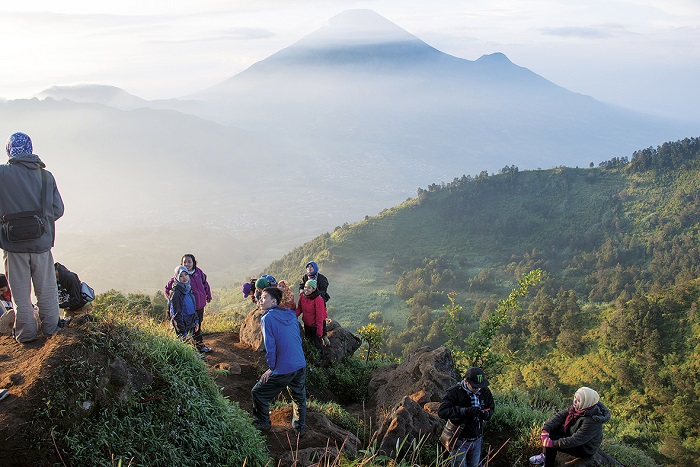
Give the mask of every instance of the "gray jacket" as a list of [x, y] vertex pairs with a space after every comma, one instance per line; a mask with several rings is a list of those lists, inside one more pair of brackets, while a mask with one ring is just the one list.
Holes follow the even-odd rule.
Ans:
[[[42, 187], [41, 170], [45, 165], [36, 154], [22, 154], [10, 158], [7, 164], [0, 165], [0, 216], [7, 214], [13, 214], [25, 211], [40, 211]], [[24, 242], [13, 243], [8, 241], [4, 232], [0, 233], [0, 248], [7, 251], [22, 253], [42, 253], [50, 250], [54, 244], [55, 236], [55, 221], [64, 214], [64, 205], [53, 176], [50, 172], [46, 171], [46, 199], [44, 203], [44, 211], [46, 231], [40, 238]]]

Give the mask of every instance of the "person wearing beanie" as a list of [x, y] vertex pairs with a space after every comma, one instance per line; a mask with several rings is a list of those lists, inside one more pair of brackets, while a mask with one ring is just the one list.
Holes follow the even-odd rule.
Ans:
[[254, 282], [255, 289], [253, 301], [254, 303], [258, 303], [262, 292], [265, 288], [270, 287], [277, 287], [278, 284], [276, 279], [272, 276], [267, 274], [263, 274], [256, 280]]
[[317, 289], [319, 294], [326, 304], [330, 300], [330, 296], [327, 291], [329, 285], [329, 281], [323, 274], [319, 273], [319, 268], [316, 262], [312, 261], [307, 263], [305, 267], [306, 272], [299, 283], [300, 296], [302, 294], [307, 281], [311, 279], [317, 281]]
[[173, 276], [174, 282], [170, 293], [169, 302], [169, 307], [171, 320], [171, 324], [176, 333], [181, 339], [186, 340], [193, 339], [194, 334], [199, 330], [199, 322], [196, 310], [196, 299], [192, 291], [190, 283], [190, 276], [185, 266], [180, 265], [175, 268]]
[[294, 311], [280, 306], [283, 291], [273, 286], [263, 289], [259, 302], [260, 307], [263, 312], [260, 322], [268, 367], [251, 390], [253, 405], [252, 415], [255, 428], [265, 431], [271, 428], [269, 409], [270, 402], [286, 388], [292, 399], [293, 407], [292, 426], [299, 438], [304, 436], [306, 424], [306, 360], [303, 352], [299, 324]]
[[487, 420], [493, 415], [495, 408], [494, 398], [488, 387], [489, 383], [482, 369], [478, 367], [472, 367], [467, 370], [462, 381], [449, 389], [439, 405], [438, 412], [439, 417], [459, 426], [458, 430], [451, 441], [450, 457], [452, 461], [452, 467], [478, 467], [480, 463], [483, 435]]
[[537, 465], [543, 464], [547, 467], [554, 466], [557, 453], [561, 451], [576, 457], [585, 458], [590, 458], [596, 453], [602, 441], [603, 435], [603, 423], [610, 420], [611, 414], [609, 410], [600, 400], [599, 394], [594, 390], [588, 387], [581, 387], [575, 393], [572, 406], [558, 413], [545, 423], [541, 433], [543, 453], [530, 457], [530, 463]]
[[325, 321], [328, 316], [325, 303], [319, 292], [317, 280], [309, 279], [306, 283], [302, 293], [299, 298], [296, 310], [296, 316], [302, 316], [302, 321], [304, 325], [304, 332], [305, 338], [324, 354], [324, 343], [328, 341], [324, 340], [326, 334], [326, 325]]
[[32, 284], [37, 300], [38, 313], [42, 332], [46, 337], [54, 334], [67, 322], [60, 318], [53, 257], [51, 251], [55, 238], [55, 221], [64, 214], [64, 205], [53, 175], [45, 169], [45, 165], [39, 157], [33, 153], [32, 139], [27, 135], [19, 132], [11, 135], [6, 144], [7, 164], [0, 165], [0, 217], [4, 218], [0, 235], [0, 246], [5, 252], [5, 271], [15, 302], [14, 337], [19, 343], [28, 343], [37, 339], [39, 328], [31, 298]]
[[[212, 296], [210, 286], [208, 283], [206, 274], [197, 266], [197, 262], [193, 254], [188, 253], [182, 256], [181, 261], [181, 265], [185, 267], [190, 277], [189, 283], [196, 300], [196, 310], [199, 322], [199, 328], [194, 335], [194, 339], [199, 352], [206, 353], [213, 351], [203, 342], [202, 329], [201, 330], [204, 317], [204, 310], [207, 303], [211, 302]], [[170, 293], [175, 281], [173, 277], [166, 285], [164, 291], [166, 298], [169, 297]]]

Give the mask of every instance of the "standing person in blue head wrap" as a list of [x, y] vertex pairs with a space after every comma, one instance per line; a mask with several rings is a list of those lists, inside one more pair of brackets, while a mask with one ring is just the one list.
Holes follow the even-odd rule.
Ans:
[[330, 296], [327, 290], [329, 285], [329, 281], [323, 274], [319, 273], [319, 268], [316, 262], [311, 261], [306, 264], [305, 268], [306, 272], [299, 283], [299, 290], [301, 295], [308, 280], [315, 280], [317, 284], [317, 291], [326, 304], [330, 299]]
[[0, 234], [0, 246], [3, 250], [6, 274], [15, 300], [14, 338], [22, 344], [36, 340], [38, 333], [38, 324], [35, 318], [30, 294], [33, 283], [42, 331], [45, 336], [54, 335], [63, 323], [60, 317], [53, 256], [51, 252], [55, 239], [55, 221], [64, 214], [64, 206], [53, 175], [44, 169], [45, 165], [37, 155], [33, 154], [33, 146], [30, 137], [23, 133], [13, 133], [7, 142], [6, 151], [9, 158], [8, 163], [0, 166], [0, 215], [2, 219], [2, 230]]

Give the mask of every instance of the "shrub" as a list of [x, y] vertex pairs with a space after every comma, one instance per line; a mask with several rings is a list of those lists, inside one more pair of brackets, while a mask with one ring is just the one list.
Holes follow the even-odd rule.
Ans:
[[613, 440], [605, 440], [604, 438], [601, 448], [602, 450], [621, 463], [626, 467], [658, 467], [658, 464], [650, 457], [638, 448], [627, 445], [622, 442]]

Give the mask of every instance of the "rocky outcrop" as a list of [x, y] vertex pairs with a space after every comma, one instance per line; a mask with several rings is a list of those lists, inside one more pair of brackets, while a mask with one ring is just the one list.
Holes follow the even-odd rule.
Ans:
[[379, 368], [373, 372], [369, 383], [370, 405], [378, 413], [390, 411], [401, 403], [404, 396], [408, 396], [421, 406], [431, 402], [440, 402], [449, 387], [457, 383], [460, 378], [454, 366], [454, 362], [450, 350], [444, 346], [434, 350], [424, 347], [411, 354], [403, 363], [384, 366]]
[[384, 420], [377, 434], [377, 439], [380, 440], [379, 451], [390, 457], [395, 458], [408, 452], [415, 452], [416, 444], [428, 438], [440, 436], [444, 423], [438, 416], [427, 412], [422, 406], [409, 397], [404, 397], [398, 405]]
[[369, 385], [370, 405], [381, 424], [377, 436], [381, 451], [392, 457], [400, 455], [404, 450], [425, 437], [438, 436], [444, 423], [436, 414], [436, 407], [442, 399], [448, 388], [457, 383], [459, 376], [456, 371], [450, 350], [444, 347], [433, 350], [426, 347], [418, 350], [409, 356], [406, 361], [400, 364], [394, 364], [379, 368], [373, 372]]
[[345, 329], [339, 323], [327, 318], [326, 323], [327, 336], [330, 342], [330, 346], [325, 349], [324, 364], [338, 363], [355, 352], [361, 346], [361, 339]]
[[239, 341], [249, 346], [255, 351], [261, 352], [264, 351], [264, 345], [260, 322], [263, 312], [260, 308], [256, 308], [247, 315], [239, 331]]
[[[279, 467], [296, 467], [317, 465], [322, 466], [331, 465], [337, 460], [339, 453], [343, 452], [352, 457], [356, 456], [358, 451], [361, 447], [361, 442], [355, 435], [331, 422], [323, 413], [310, 410], [307, 412], [306, 433], [304, 437], [296, 439], [292, 433], [290, 440], [291, 448], [279, 461]], [[292, 409], [287, 407], [272, 413], [271, 418], [273, 425], [272, 431], [281, 437], [280, 425], [286, 426], [292, 415]]]

